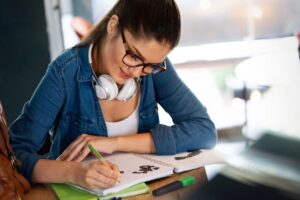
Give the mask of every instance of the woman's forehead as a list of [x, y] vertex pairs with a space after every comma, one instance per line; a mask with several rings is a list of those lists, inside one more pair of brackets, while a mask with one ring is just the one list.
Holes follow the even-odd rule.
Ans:
[[134, 37], [129, 31], [125, 30], [124, 31], [124, 36], [125, 34], [126, 41], [132, 51], [137, 54], [144, 58], [144, 62], [151, 63], [158, 63], [162, 62], [170, 51], [170, 45], [164, 42], [159, 42], [153, 38], [145, 37], [146, 36], [142, 35], [139, 37]]

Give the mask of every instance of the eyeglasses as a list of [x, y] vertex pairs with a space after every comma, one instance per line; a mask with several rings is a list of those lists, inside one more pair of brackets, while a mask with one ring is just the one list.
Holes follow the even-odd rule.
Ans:
[[131, 50], [130, 49], [124, 35], [124, 32], [122, 26], [120, 26], [121, 34], [124, 47], [126, 51], [125, 55], [123, 56], [122, 61], [126, 66], [131, 67], [143, 67], [142, 69], [143, 73], [148, 74], [156, 74], [166, 70], [166, 60], [165, 60], [161, 63], [154, 64], [152, 63], [144, 63], [143, 59], [139, 56], [137, 55]]

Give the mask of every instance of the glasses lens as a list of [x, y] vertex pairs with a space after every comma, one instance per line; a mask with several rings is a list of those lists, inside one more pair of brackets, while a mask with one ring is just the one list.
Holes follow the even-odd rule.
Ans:
[[152, 74], [153, 70], [152, 66], [150, 65], [148, 65], [143, 68], [143, 72], [147, 74]]
[[160, 72], [164, 71], [163, 68], [160, 67], [155, 65], [146, 65], [148, 66], [144, 67], [143, 72], [149, 74], [156, 74]]
[[143, 63], [143, 61], [136, 56], [132, 54], [128, 53], [123, 59], [123, 62], [127, 65], [131, 67], [137, 66], [138, 65], [142, 65]]

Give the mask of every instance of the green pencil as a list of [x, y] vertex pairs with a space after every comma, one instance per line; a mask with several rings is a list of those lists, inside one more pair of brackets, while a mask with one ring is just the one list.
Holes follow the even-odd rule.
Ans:
[[88, 147], [95, 157], [104, 165], [108, 167], [110, 167], [110, 166], [101, 154], [95, 149], [93, 145], [89, 144], [88, 143]]
[[[108, 163], [100, 153], [100, 152], [97, 151], [92, 144], [88, 144], [88, 147], [95, 157], [104, 165], [110, 168], [110, 165]], [[121, 176], [119, 171], [118, 174], [119, 178]], [[118, 177], [117, 183], [118, 182], [120, 182]]]

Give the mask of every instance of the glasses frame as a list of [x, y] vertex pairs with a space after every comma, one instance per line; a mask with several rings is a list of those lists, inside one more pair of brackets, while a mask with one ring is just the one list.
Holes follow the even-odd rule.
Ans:
[[[157, 74], [161, 72], [166, 71], [167, 67], [166, 66], [166, 59], [161, 63], [154, 64], [152, 63], [144, 63], [143, 59], [132, 51], [129, 46], [125, 38], [124, 31], [121, 25], [120, 24], [120, 29], [123, 45], [125, 49], [125, 53], [126, 52], [122, 59], [122, 61], [126, 66], [134, 68], [139, 67], [143, 67], [142, 70], [143, 73], [148, 74]], [[126, 62], [124, 62], [125, 57], [129, 55], [130, 55], [140, 60], [143, 63], [133, 66], [128, 65]], [[151, 67], [153, 72], [149, 73], [145, 71], [146, 67]]]

